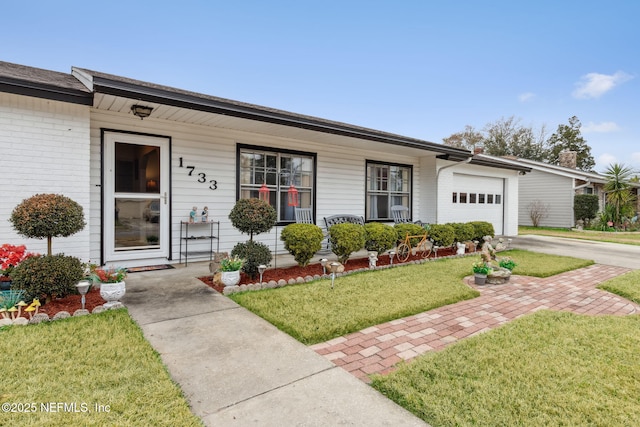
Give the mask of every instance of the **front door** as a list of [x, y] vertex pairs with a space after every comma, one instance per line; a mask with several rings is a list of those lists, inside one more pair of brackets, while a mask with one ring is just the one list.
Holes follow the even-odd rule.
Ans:
[[104, 132], [104, 232], [105, 262], [137, 260], [151, 258], [169, 258], [169, 229], [170, 225], [169, 210], [169, 139], [165, 138], [114, 132]]

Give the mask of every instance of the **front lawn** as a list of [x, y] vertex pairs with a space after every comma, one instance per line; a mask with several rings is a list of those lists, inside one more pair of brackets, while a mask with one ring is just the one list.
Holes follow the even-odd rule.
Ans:
[[3, 411], [0, 417], [2, 425], [39, 426], [102, 426], [108, 425], [129, 426], [202, 426], [201, 421], [192, 414], [180, 389], [170, 378], [158, 355], [144, 338], [142, 332], [129, 316], [126, 310], [115, 310], [98, 314], [27, 326], [13, 326], [0, 329], [0, 350], [3, 374], [0, 395]]
[[[477, 256], [438, 260], [416, 265], [409, 265], [340, 277], [335, 280], [335, 288], [331, 289], [329, 280], [320, 280], [305, 284], [265, 290], [232, 294], [230, 298], [305, 344], [312, 344], [322, 342], [381, 323], [415, 314], [478, 296], [478, 292], [463, 284], [462, 279], [472, 274], [470, 265], [481, 258], [479, 252]], [[513, 274], [518, 274], [545, 277], [592, 264], [591, 261], [519, 250], [500, 252], [498, 256], [511, 256], [518, 264]]]
[[400, 366], [398, 370], [386, 376], [375, 376], [371, 385], [399, 404], [434, 426], [533, 426], [550, 425], [581, 426], [623, 426], [640, 425], [640, 350], [640, 316], [617, 317], [611, 316], [592, 317], [558, 312], [542, 311], [514, 321], [490, 332], [466, 339], [440, 352], [428, 353]]
[[539, 235], [587, 240], [636, 245], [640, 245], [640, 232], [610, 232], [586, 230], [579, 230], [543, 227], [519, 226], [519, 235]]
[[599, 289], [602, 289], [621, 296], [634, 302], [640, 304], [640, 270], [635, 270], [607, 281], [598, 286]]

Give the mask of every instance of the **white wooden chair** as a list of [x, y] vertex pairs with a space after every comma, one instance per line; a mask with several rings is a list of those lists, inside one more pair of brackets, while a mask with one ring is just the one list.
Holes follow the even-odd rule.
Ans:
[[300, 223], [313, 224], [313, 220], [312, 209], [310, 208], [297, 208], [296, 206], [295, 211], [295, 215], [296, 223]]
[[406, 223], [411, 223], [409, 216], [409, 208], [401, 205], [395, 205], [391, 207], [392, 218], [393, 218], [395, 224]]

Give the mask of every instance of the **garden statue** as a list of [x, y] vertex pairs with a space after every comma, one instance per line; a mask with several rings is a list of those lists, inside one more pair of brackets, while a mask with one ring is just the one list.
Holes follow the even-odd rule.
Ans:
[[484, 242], [481, 251], [481, 257], [484, 262], [490, 264], [492, 260], [496, 260], [496, 251], [491, 244], [492, 237], [488, 235], [483, 237]]
[[462, 255], [465, 253], [466, 247], [467, 245], [463, 242], [456, 242], [456, 248], [457, 246], [456, 254], [458, 255]]
[[201, 217], [201, 222], [208, 222], [208, 208], [206, 205], [203, 209]]
[[376, 268], [376, 264], [378, 259], [377, 254], [376, 252], [369, 252], [369, 257], [368, 255], [369, 261], [369, 267], [370, 269], [374, 269]]
[[196, 219], [197, 213], [197, 207], [194, 206], [191, 211], [190, 214], [189, 223], [194, 223]]

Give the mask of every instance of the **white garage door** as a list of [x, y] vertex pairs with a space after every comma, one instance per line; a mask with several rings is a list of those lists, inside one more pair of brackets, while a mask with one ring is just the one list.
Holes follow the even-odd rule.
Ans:
[[498, 235], [503, 234], [504, 210], [504, 178], [499, 178], [462, 174], [453, 174], [453, 189], [450, 198], [452, 219], [445, 222], [455, 222], [486, 221], [492, 223], [496, 234]]

